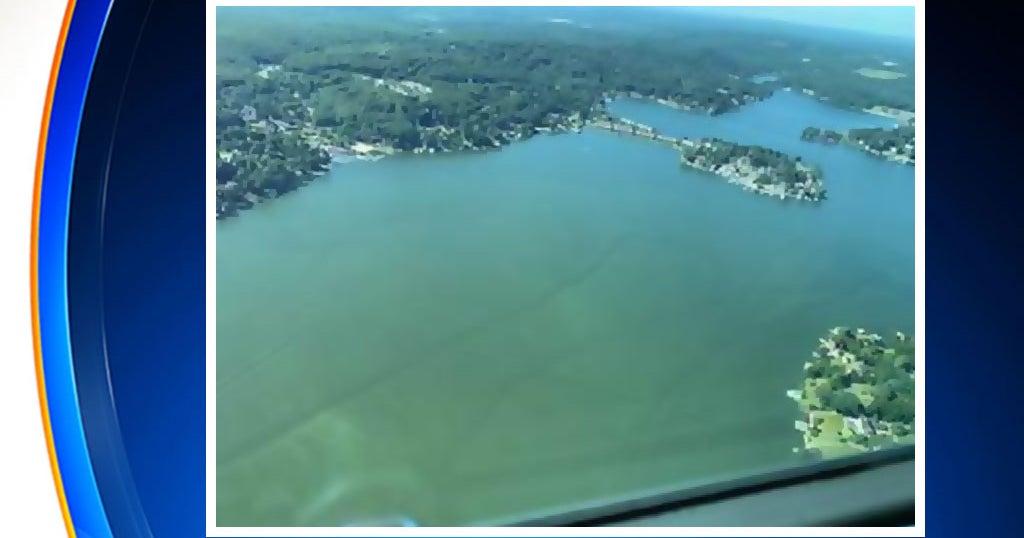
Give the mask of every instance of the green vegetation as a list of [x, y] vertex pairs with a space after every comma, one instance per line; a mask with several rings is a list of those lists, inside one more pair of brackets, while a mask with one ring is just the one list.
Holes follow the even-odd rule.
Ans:
[[839, 132], [831, 130], [824, 130], [814, 127], [807, 127], [803, 132], [800, 139], [807, 141], [813, 141], [831, 144], [840, 142], [844, 139], [845, 135]]
[[245, 124], [239, 117], [234, 123], [231, 117], [218, 114], [217, 157], [216, 169], [217, 191], [217, 217], [231, 215], [239, 209], [249, 208], [263, 198], [271, 198], [295, 189], [327, 169], [331, 160], [326, 151], [313, 145], [298, 132], [284, 129], [266, 122]]
[[883, 157], [892, 161], [911, 165], [915, 164], [915, 126], [912, 119], [908, 124], [898, 126], [892, 129], [878, 128], [870, 128], [854, 129], [844, 134], [830, 130], [824, 130], [814, 127], [808, 127], [802, 132], [801, 139], [807, 141], [820, 142], [829, 144], [841, 142], [851, 145], [864, 152]]
[[[333, 155], [403, 152], [422, 153], [492, 149], [541, 132], [577, 130], [604, 110], [606, 100], [620, 96], [651, 99], [684, 110], [717, 115], [769, 96], [774, 90], [789, 85], [815, 89], [820, 97], [854, 109], [880, 105], [905, 108], [914, 96], [912, 76], [894, 81], [868, 79], [852, 72], [878, 53], [865, 47], [843, 47], [802, 36], [789, 36], [784, 40], [746, 29], [692, 23], [687, 17], [664, 17], [644, 9], [579, 9], [572, 14], [594, 18], [593, 24], [551, 23], [543, 10], [412, 8], [218, 8], [216, 83], [218, 217], [224, 217], [263, 199], [293, 190], [324, 170]], [[774, 81], [758, 84], [750, 79], [764, 72], [776, 73]], [[643, 19], [642, 27], [629, 22]]]
[[820, 340], [819, 348], [805, 365], [805, 379], [802, 389], [790, 393], [798, 402], [805, 419], [796, 422], [797, 429], [803, 432], [805, 449], [820, 453], [825, 457], [873, 450], [913, 441], [914, 427], [914, 340], [898, 331], [888, 343], [880, 336], [861, 329], [854, 330], [838, 326]]
[[713, 173], [761, 194], [815, 201], [823, 200], [826, 195], [819, 170], [806, 164], [798, 157], [794, 158], [775, 150], [759, 146], [743, 145], [714, 138], [687, 142], [682, 146], [680, 160], [683, 165]]
[[[861, 51], [846, 49], [839, 50], [817, 49], [806, 52], [809, 62], [802, 62], [798, 66], [790, 64], [787, 68], [775, 72], [780, 76], [779, 84], [801, 91], [832, 105], [853, 110], [871, 109], [878, 106], [913, 112], [915, 108], [914, 94], [915, 80], [912, 74], [897, 78], [872, 78], [859, 73], [853, 65], [866, 59], [866, 55]], [[909, 73], [913, 73], [912, 59], [904, 59], [901, 63]]]
[[915, 127], [913, 122], [907, 125], [901, 125], [892, 129], [875, 128], [871, 129], [853, 129], [847, 135], [847, 139], [865, 151], [892, 159], [905, 161], [909, 164], [915, 164]]

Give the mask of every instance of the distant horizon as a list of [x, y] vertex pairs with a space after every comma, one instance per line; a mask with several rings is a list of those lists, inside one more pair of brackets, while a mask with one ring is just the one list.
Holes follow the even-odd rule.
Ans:
[[[805, 27], [844, 31], [913, 41], [916, 35], [915, 6], [616, 6], [620, 8], [670, 10], [675, 13], [689, 12], [720, 19], [740, 19], [748, 21], [773, 22]], [[218, 6], [217, 10], [247, 8], [280, 8], [329, 7], [352, 8], [357, 6], [301, 6]], [[541, 9], [582, 7], [573, 5], [559, 6], [500, 6], [499, 9], [508, 7]], [[403, 9], [399, 6], [362, 6], [368, 8], [378, 7]], [[496, 6], [461, 6], [465, 8], [487, 8]], [[415, 8], [435, 8], [439, 6], [409, 6]]]
[[672, 9], [688, 9], [716, 16], [740, 17], [745, 19], [780, 22], [819, 28], [840, 30], [913, 40], [916, 32], [915, 23], [915, 8], [910, 6], [723, 6], [680, 6]]

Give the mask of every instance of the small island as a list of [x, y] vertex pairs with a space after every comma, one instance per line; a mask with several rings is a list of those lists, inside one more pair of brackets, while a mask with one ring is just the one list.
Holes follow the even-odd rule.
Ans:
[[820, 171], [802, 162], [801, 157], [791, 157], [781, 152], [759, 146], [743, 145], [715, 138], [687, 141], [680, 147], [680, 160], [682, 165], [715, 174], [750, 191], [783, 199], [791, 198], [799, 200], [820, 201], [826, 199], [826, 190], [823, 185]]
[[845, 138], [845, 134], [837, 131], [825, 129], [825, 130], [814, 127], [806, 127], [801, 135], [801, 139], [805, 141], [817, 142], [825, 144], [836, 144], [842, 142]]
[[911, 443], [914, 438], [914, 339], [898, 331], [888, 343], [879, 335], [864, 330], [836, 327], [820, 340], [819, 348], [804, 365], [805, 378], [801, 389], [788, 391], [787, 395], [797, 401], [802, 417], [794, 425], [803, 435], [803, 450], [827, 459]]
[[802, 140], [827, 144], [834, 144], [843, 143], [854, 147], [863, 152], [884, 158], [890, 161], [913, 166], [915, 162], [915, 127], [912, 118], [909, 123], [899, 125], [893, 129], [875, 128], [854, 129], [844, 133], [812, 127], [806, 127], [801, 136]]

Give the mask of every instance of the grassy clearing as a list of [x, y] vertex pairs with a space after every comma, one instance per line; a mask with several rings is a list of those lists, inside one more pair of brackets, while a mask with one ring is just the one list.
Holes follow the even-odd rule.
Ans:
[[852, 383], [849, 391], [856, 395], [861, 402], [866, 407], [868, 406], [873, 402], [874, 398], [871, 385], [864, 383]]
[[893, 80], [903, 78], [907, 76], [905, 73], [889, 70], [885, 70], [872, 68], [862, 68], [855, 70], [855, 73], [868, 78], [887, 80]]

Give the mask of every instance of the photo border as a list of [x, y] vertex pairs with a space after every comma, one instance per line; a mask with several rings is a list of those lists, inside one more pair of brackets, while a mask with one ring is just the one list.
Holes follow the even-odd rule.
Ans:
[[[315, 537], [466, 537], [484, 535], [502, 537], [544, 536], [549, 537], [650, 537], [686, 536], [843, 537], [879, 536], [912, 537], [924, 536], [925, 508], [925, 468], [925, 402], [924, 261], [925, 192], [924, 21], [924, 2], [920, 0], [909, 2], [851, 1], [841, 2], [759, 2], [728, 0], [714, 2], [714, 7], [739, 6], [775, 7], [844, 6], [915, 7], [915, 97], [916, 151], [915, 174], [915, 343], [917, 355], [915, 377], [915, 526], [909, 527], [514, 527], [217, 527], [216, 522], [216, 290], [216, 165], [215, 132], [216, 120], [216, 8], [222, 6], [285, 7], [334, 6], [382, 6], [386, 5], [332, 0], [286, 3], [270, 0], [217, 0], [207, 3], [206, 32], [206, 110], [207, 148], [206, 163], [207, 185], [206, 260], [206, 336], [207, 340], [206, 411], [206, 533], [208, 537], [228, 538]], [[490, 6], [618, 6], [615, 2], [569, 2], [486, 3]], [[709, 7], [707, 2], [679, 1], [675, 2], [648, 2], [642, 6], [694, 6]], [[388, 2], [386, 6], [431, 6], [440, 4], [428, 2]], [[479, 6], [479, 2], [447, 2], [445, 6]]]

